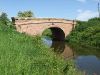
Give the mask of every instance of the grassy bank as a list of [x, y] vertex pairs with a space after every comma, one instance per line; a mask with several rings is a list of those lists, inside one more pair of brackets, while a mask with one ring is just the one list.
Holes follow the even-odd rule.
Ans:
[[40, 37], [31, 37], [24, 34], [21, 34], [17, 32], [10, 30], [8, 31], [0, 31], [0, 75], [76, 75], [77, 71], [76, 73], [74, 66], [72, 62], [68, 61], [67, 62], [60, 58], [55, 55], [52, 51], [52, 50], [43, 45], [43, 44]]
[[58, 75], [60, 71], [58, 72], [55, 70], [60, 68], [56, 67], [58, 66], [60, 67], [63, 63], [58, 65], [58, 61], [56, 60], [55, 59], [55, 55], [54, 57], [52, 53], [49, 54], [49, 52], [50, 52], [48, 48], [44, 47], [39, 37], [31, 37], [24, 35], [21, 34], [16, 32], [11, 31], [7, 32], [0, 31], [0, 74], [3, 75], [30, 75], [34, 74], [35, 75], [47, 75], [54, 74], [58, 73]]

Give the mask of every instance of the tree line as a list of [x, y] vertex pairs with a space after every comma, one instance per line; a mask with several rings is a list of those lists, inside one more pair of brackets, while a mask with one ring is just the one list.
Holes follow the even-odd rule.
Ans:
[[67, 38], [66, 36], [66, 40], [67, 42], [76, 43], [87, 46], [92, 46], [100, 48], [100, 18], [96, 18], [98, 17], [90, 19], [87, 21], [77, 21], [77, 24], [75, 28]]

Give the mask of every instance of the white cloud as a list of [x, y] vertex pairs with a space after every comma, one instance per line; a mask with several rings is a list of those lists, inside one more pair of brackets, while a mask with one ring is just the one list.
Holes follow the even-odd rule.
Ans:
[[86, 2], [86, 0], [78, 0], [76, 1], [82, 2]]
[[76, 18], [78, 20], [86, 21], [91, 18], [96, 17], [97, 17], [98, 13], [99, 12], [95, 12], [88, 10], [83, 11], [82, 9], [80, 12], [80, 8], [77, 12], [78, 12], [78, 14]]

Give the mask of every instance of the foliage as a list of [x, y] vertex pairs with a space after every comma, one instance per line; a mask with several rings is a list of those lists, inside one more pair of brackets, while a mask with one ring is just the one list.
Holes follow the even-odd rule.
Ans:
[[34, 17], [34, 15], [32, 11], [22, 11], [24, 12], [20, 11], [19, 11], [17, 15], [19, 17]]
[[12, 24], [8, 18], [6, 13], [3, 12], [0, 17], [0, 30], [7, 31], [7, 30], [12, 28], [13, 29], [14, 28]]
[[8, 25], [7, 24], [9, 20], [7, 17], [7, 14], [6, 13], [2, 13], [0, 17], [0, 21], [2, 22], [2, 24]]
[[46, 37], [44, 36], [52, 38], [53, 36], [52, 37], [52, 33], [51, 29], [46, 29], [42, 34], [43, 37]]
[[100, 49], [100, 18], [93, 18], [85, 22], [79, 21], [77, 23], [76, 27], [72, 32], [66, 39], [67, 41], [81, 44], [88, 45], [96, 47], [99, 47]]

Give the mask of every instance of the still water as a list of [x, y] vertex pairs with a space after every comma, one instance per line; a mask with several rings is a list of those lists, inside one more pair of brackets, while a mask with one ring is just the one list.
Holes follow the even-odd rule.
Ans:
[[66, 60], [71, 59], [73, 59], [75, 63], [77, 69], [82, 70], [80, 71], [85, 72], [85, 75], [100, 75], [100, 50], [98, 49], [99, 50], [91, 48], [87, 48], [77, 45], [69, 45], [67, 44], [63, 41], [52, 41], [51, 39], [45, 38], [43, 40], [45, 44], [52, 48], [54, 48], [54, 52], [61, 56], [62, 57]]

